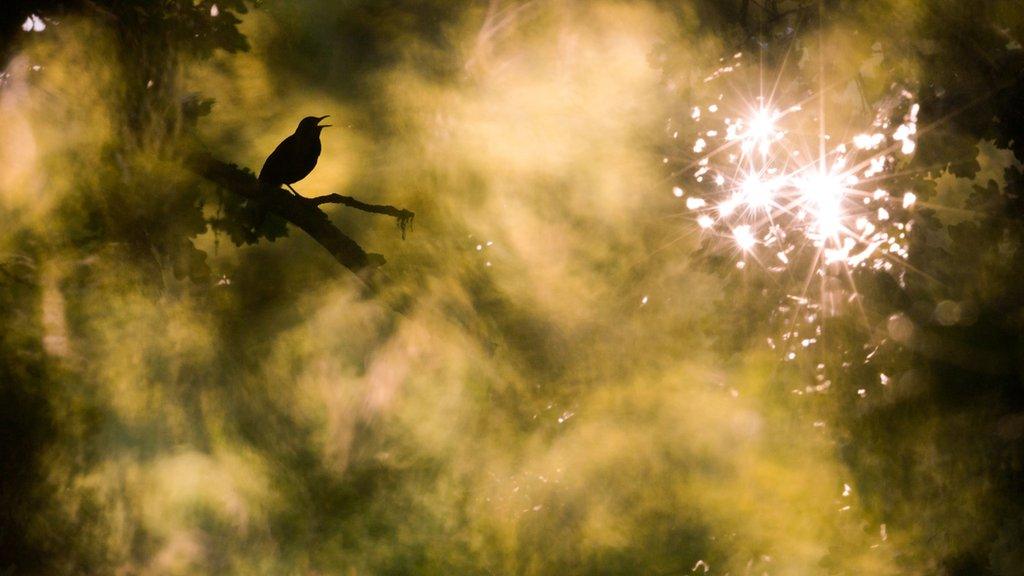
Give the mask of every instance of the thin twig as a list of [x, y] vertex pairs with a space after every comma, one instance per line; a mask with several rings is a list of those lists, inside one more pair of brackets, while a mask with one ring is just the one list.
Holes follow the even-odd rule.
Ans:
[[387, 205], [383, 205], [369, 204], [348, 196], [334, 193], [307, 199], [312, 203], [317, 206], [324, 204], [340, 204], [366, 212], [391, 216], [396, 218], [404, 241], [407, 228], [415, 217], [415, 213], [406, 209], [402, 209]]

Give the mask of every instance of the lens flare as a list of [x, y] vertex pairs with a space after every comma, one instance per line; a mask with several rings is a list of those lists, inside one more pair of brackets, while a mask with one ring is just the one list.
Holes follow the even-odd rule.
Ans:
[[772, 181], [765, 182], [756, 173], [748, 176], [743, 182], [741, 186], [743, 197], [746, 204], [752, 208], [759, 209], [768, 209], [771, 205], [773, 201], [774, 189], [776, 183]]
[[[791, 359], [818, 340], [822, 318], [841, 313], [845, 302], [854, 302], [858, 296], [851, 272], [860, 267], [902, 275], [908, 253], [905, 242], [912, 226], [910, 214], [918, 199], [910, 190], [896, 196], [878, 185], [895, 172], [901, 158], [916, 152], [917, 119], [920, 109], [910, 93], [903, 91], [888, 102], [887, 108], [875, 111], [874, 119], [846, 142], [835, 139], [824, 131], [825, 109], [805, 110], [801, 103], [787, 105], [762, 95], [754, 98], [755, 106], [743, 102], [733, 107], [723, 92], [710, 104], [690, 104], [685, 115], [695, 139], [684, 149], [695, 154], [679, 174], [685, 181], [677, 185], [694, 193], [685, 200], [686, 209], [694, 216], [710, 249], [720, 246], [738, 257], [736, 269], [748, 271], [747, 260], [757, 261], [764, 273], [776, 275], [787, 293], [776, 309], [795, 319], [782, 336], [784, 358]], [[704, 79], [707, 85], [739, 70], [742, 62], [735, 60]], [[809, 294], [816, 278], [821, 294]], [[814, 126], [819, 134], [809, 138]], [[678, 136], [680, 127], [671, 125]]]
[[811, 175], [796, 180], [795, 185], [801, 206], [809, 214], [813, 224], [810, 231], [809, 237], [817, 242], [823, 242], [830, 240], [837, 241], [842, 226], [844, 187], [839, 175], [825, 171], [814, 171]]
[[746, 251], [753, 247], [757, 242], [749, 225], [740, 225], [733, 229], [733, 235], [737, 244], [741, 250]]
[[776, 110], [761, 108], [754, 111], [746, 122], [742, 119], [737, 123], [741, 128], [745, 123], [747, 128], [739, 137], [742, 149], [746, 154], [756, 149], [762, 156], [766, 156], [769, 152], [772, 143], [781, 136], [781, 132], [776, 128], [775, 122], [781, 115]]

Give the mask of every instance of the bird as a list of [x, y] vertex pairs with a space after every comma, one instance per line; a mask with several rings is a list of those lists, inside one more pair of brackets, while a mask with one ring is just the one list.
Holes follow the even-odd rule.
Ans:
[[275, 187], [286, 186], [295, 196], [300, 196], [290, 185], [305, 178], [315, 167], [321, 151], [320, 134], [323, 128], [331, 126], [318, 124], [330, 115], [320, 117], [308, 116], [300, 121], [294, 133], [283, 140], [268, 157], [264, 163], [258, 176], [259, 183]]

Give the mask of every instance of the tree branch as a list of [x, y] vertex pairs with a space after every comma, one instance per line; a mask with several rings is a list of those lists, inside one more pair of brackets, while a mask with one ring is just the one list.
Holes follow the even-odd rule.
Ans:
[[342, 195], [335, 193], [306, 199], [317, 206], [330, 203], [335, 204], [340, 204], [370, 213], [381, 214], [395, 217], [401, 232], [402, 238], [405, 239], [407, 229], [411, 224], [415, 214], [409, 210], [401, 209], [388, 205], [382, 205], [368, 204], [351, 197]]
[[323, 247], [339, 263], [368, 283], [374, 269], [385, 263], [383, 256], [368, 253], [352, 239], [335, 226], [318, 206], [323, 203], [341, 203], [371, 212], [396, 216], [403, 231], [414, 215], [411, 211], [401, 210], [388, 206], [369, 205], [350, 198], [334, 194], [312, 199], [295, 196], [278, 187], [269, 187], [260, 183], [252, 172], [204, 153], [192, 156], [187, 163], [191, 170], [218, 186], [259, 205], [302, 230]]

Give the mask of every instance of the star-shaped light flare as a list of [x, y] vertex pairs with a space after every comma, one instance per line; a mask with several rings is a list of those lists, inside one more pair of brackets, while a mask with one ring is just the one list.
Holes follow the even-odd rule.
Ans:
[[[785, 348], [806, 347], [820, 332], [820, 318], [830, 313], [836, 290], [834, 278], [846, 284], [841, 291], [851, 301], [857, 297], [850, 272], [858, 267], [898, 273], [908, 255], [906, 240], [912, 226], [909, 215], [917, 197], [910, 191], [890, 192], [884, 185], [903, 158], [915, 153], [918, 109], [910, 93], [902, 91], [889, 109], [877, 111], [870, 125], [847, 141], [837, 141], [824, 132], [825, 105], [806, 111], [803, 102], [784, 106], [763, 94], [731, 110], [723, 93], [709, 105], [691, 107], [690, 119], [697, 131], [689, 150], [696, 156], [679, 175], [685, 181], [672, 188], [707, 238], [711, 248], [734, 254], [739, 269], [747, 269], [747, 262], [754, 261], [788, 287], [786, 302], [780, 303], [779, 310], [792, 311], [804, 334], [794, 326], [782, 339], [796, 341]], [[704, 81], [716, 82], [741, 68], [743, 56], [739, 54]], [[814, 296], [810, 288], [816, 278], [830, 286], [829, 295]], [[901, 122], [892, 122], [895, 109], [903, 111]]]

